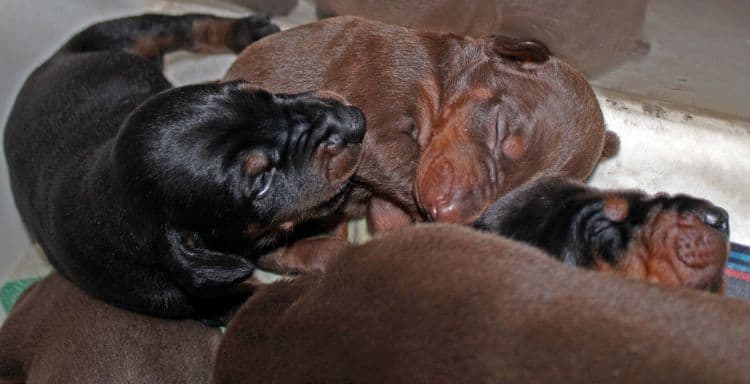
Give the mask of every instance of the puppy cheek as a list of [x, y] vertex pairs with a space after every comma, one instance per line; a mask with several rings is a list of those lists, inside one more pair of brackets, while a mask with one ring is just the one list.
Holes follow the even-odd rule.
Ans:
[[719, 291], [723, 286], [723, 270], [729, 250], [728, 243], [713, 238], [710, 231], [703, 231], [703, 225], [696, 221], [688, 222], [675, 212], [666, 211], [660, 213], [653, 219], [635, 232], [617, 268], [620, 273], [628, 277], [643, 280], [668, 286], [680, 286]]

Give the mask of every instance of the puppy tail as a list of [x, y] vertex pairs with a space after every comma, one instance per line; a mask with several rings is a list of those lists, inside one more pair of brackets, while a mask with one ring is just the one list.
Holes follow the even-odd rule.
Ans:
[[619, 153], [620, 147], [620, 140], [617, 134], [611, 131], [605, 131], [605, 141], [600, 160], [606, 160], [611, 158], [615, 156]]

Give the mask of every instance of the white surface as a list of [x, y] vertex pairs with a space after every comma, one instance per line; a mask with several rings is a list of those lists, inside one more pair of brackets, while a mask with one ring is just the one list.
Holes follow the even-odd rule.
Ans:
[[[620, 134], [623, 149], [618, 157], [603, 164], [591, 180], [594, 185], [609, 187], [635, 187], [650, 191], [685, 192], [711, 200], [731, 211], [732, 240], [750, 244], [750, 202], [746, 193], [750, 188], [750, 125], [694, 116], [689, 121], [681, 111], [662, 111], [658, 108], [647, 107], [650, 113], [643, 113], [643, 102], [619, 100], [616, 105], [606, 101], [608, 94], [600, 92], [605, 115], [609, 128]], [[5, 0], [0, 18], [0, 72], [0, 121], [5, 122], [7, 113], [22, 82], [32, 69], [39, 64], [76, 31], [93, 22], [107, 18], [151, 11], [161, 11], [171, 13], [190, 11], [212, 11], [217, 14], [240, 15], [247, 13], [236, 7], [226, 6], [218, 8], [163, 1], [131, 0], [78, 0], [74, 2]], [[0, 282], [12, 272], [11, 267], [29, 251], [30, 244], [16, 212], [8, 184], [4, 153], [0, 162]], [[167, 77], [178, 84], [218, 79], [234, 57], [230, 55], [204, 57], [177, 53], [167, 58]], [[314, 11], [304, 2], [291, 16], [274, 20], [285, 27], [313, 20]]]
[[652, 193], [656, 192], [683, 193], [707, 199], [729, 211], [731, 240], [739, 243], [750, 244], [750, 150], [750, 123], [722, 120], [664, 108], [639, 100], [629, 100], [610, 92], [599, 91], [599, 98], [608, 128], [616, 132], [621, 138], [621, 149], [619, 155], [600, 164], [589, 182], [597, 187], [618, 188], [636, 188]]
[[[0, 56], [0, 122], [4, 125], [16, 94], [27, 75], [78, 29], [96, 20], [123, 15], [146, 6], [147, 0], [110, 0], [103, 4], [98, 0], [62, 1], [53, 1], [3, 0], [0, 16]], [[29, 247], [29, 239], [23, 227], [15, 207], [10, 190], [4, 152], [0, 146], [2, 157], [0, 164], [0, 278], [5, 276], [11, 267], [24, 253]]]

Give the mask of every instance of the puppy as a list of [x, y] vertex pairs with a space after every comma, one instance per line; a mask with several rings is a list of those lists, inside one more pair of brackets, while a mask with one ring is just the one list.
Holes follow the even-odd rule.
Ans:
[[241, 53], [224, 78], [228, 81], [242, 79], [276, 92], [298, 92], [313, 89], [323, 89], [336, 92], [363, 109], [368, 121], [363, 161], [354, 180], [360, 186], [347, 202], [349, 216], [360, 216], [368, 209], [371, 229], [378, 231], [425, 219], [456, 223], [471, 223], [498, 197], [525, 182], [546, 174], [561, 175], [581, 180], [589, 175], [602, 156], [606, 141], [607, 154], [613, 153], [617, 140], [613, 133], [606, 134], [600, 108], [589, 85], [579, 72], [555, 57], [540, 43], [497, 36], [474, 38], [441, 33], [421, 32], [353, 17], [337, 17], [287, 30], [254, 44]]
[[603, 191], [561, 178], [544, 178], [505, 195], [492, 205], [474, 224], [476, 228], [526, 242], [538, 247], [567, 264], [616, 273], [629, 277], [674, 286], [684, 286], [721, 292], [723, 286], [723, 272], [729, 253], [729, 222], [727, 211], [706, 201], [683, 195], [670, 196], [663, 194], [649, 196], [640, 191]]
[[191, 320], [167, 320], [132, 313], [91, 298], [58, 274], [53, 273], [27, 290], [18, 301], [0, 330], [0, 383], [200, 383], [209, 381], [215, 352], [222, 333], [216, 328], [210, 328]]
[[75, 36], [29, 77], [18, 95], [5, 130], [5, 150], [16, 204], [34, 239], [39, 242], [54, 267], [90, 295], [130, 310], [165, 317], [188, 317], [223, 323], [245, 294], [232, 292], [237, 283], [246, 279], [253, 271], [252, 258], [274, 247], [294, 223], [335, 213], [348, 192], [348, 181], [358, 165], [365, 128], [363, 113], [328, 96], [273, 94], [238, 82], [192, 85], [173, 89], [160, 70], [163, 54], [180, 49], [204, 52], [237, 51], [252, 41], [279, 30], [263, 18], [228, 19], [202, 15], [145, 15], [98, 23]]
[[262, 287], [246, 302], [230, 324], [218, 349], [213, 383], [650, 383], [747, 383], [747, 357], [750, 352], [750, 306], [743, 302], [690, 289], [674, 289], [567, 267], [529, 245], [462, 227], [431, 224], [397, 230], [335, 257], [326, 273], [314, 273]]

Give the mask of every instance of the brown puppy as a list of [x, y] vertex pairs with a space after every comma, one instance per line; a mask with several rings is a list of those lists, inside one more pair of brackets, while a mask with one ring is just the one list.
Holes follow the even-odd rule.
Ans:
[[221, 335], [217, 328], [210, 328], [191, 320], [168, 320], [132, 313], [90, 298], [60, 275], [55, 273], [29, 288], [18, 301], [0, 330], [0, 384], [23, 383], [197, 383], [208, 382], [215, 352]]
[[490, 206], [474, 224], [475, 228], [489, 231], [534, 245], [567, 264], [620, 274], [628, 277], [674, 286], [684, 286], [721, 292], [723, 286], [723, 272], [730, 251], [729, 238], [729, 216], [725, 210], [706, 201], [688, 196], [659, 194], [651, 196], [636, 190], [601, 190], [564, 178], [543, 178], [508, 193]]
[[693, 290], [669, 288], [568, 267], [527, 245], [465, 228], [432, 224], [396, 231], [334, 258], [326, 273], [314, 273], [262, 287], [234, 317], [221, 343], [214, 372], [214, 383], [650, 383], [746, 383], [750, 348], [750, 306], [742, 302]]
[[[367, 208], [374, 231], [391, 228], [426, 218], [444, 222], [469, 223], [500, 195], [529, 180], [548, 174], [558, 174], [581, 180], [587, 177], [600, 159], [605, 145], [605, 128], [598, 104], [590, 87], [578, 71], [553, 56], [540, 43], [499, 37], [473, 38], [449, 34], [422, 32], [353, 17], [339, 17], [305, 25], [264, 38], [243, 51], [223, 80], [243, 79], [274, 92], [297, 92], [316, 89], [325, 89], [342, 95], [365, 112], [368, 123], [362, 164], [354, 180], [363, 186], [350, 197], [347, 213], [351, 216], [361, 216]], [[616, 136], [609, 134], [609, 143], [614, 145]]]

